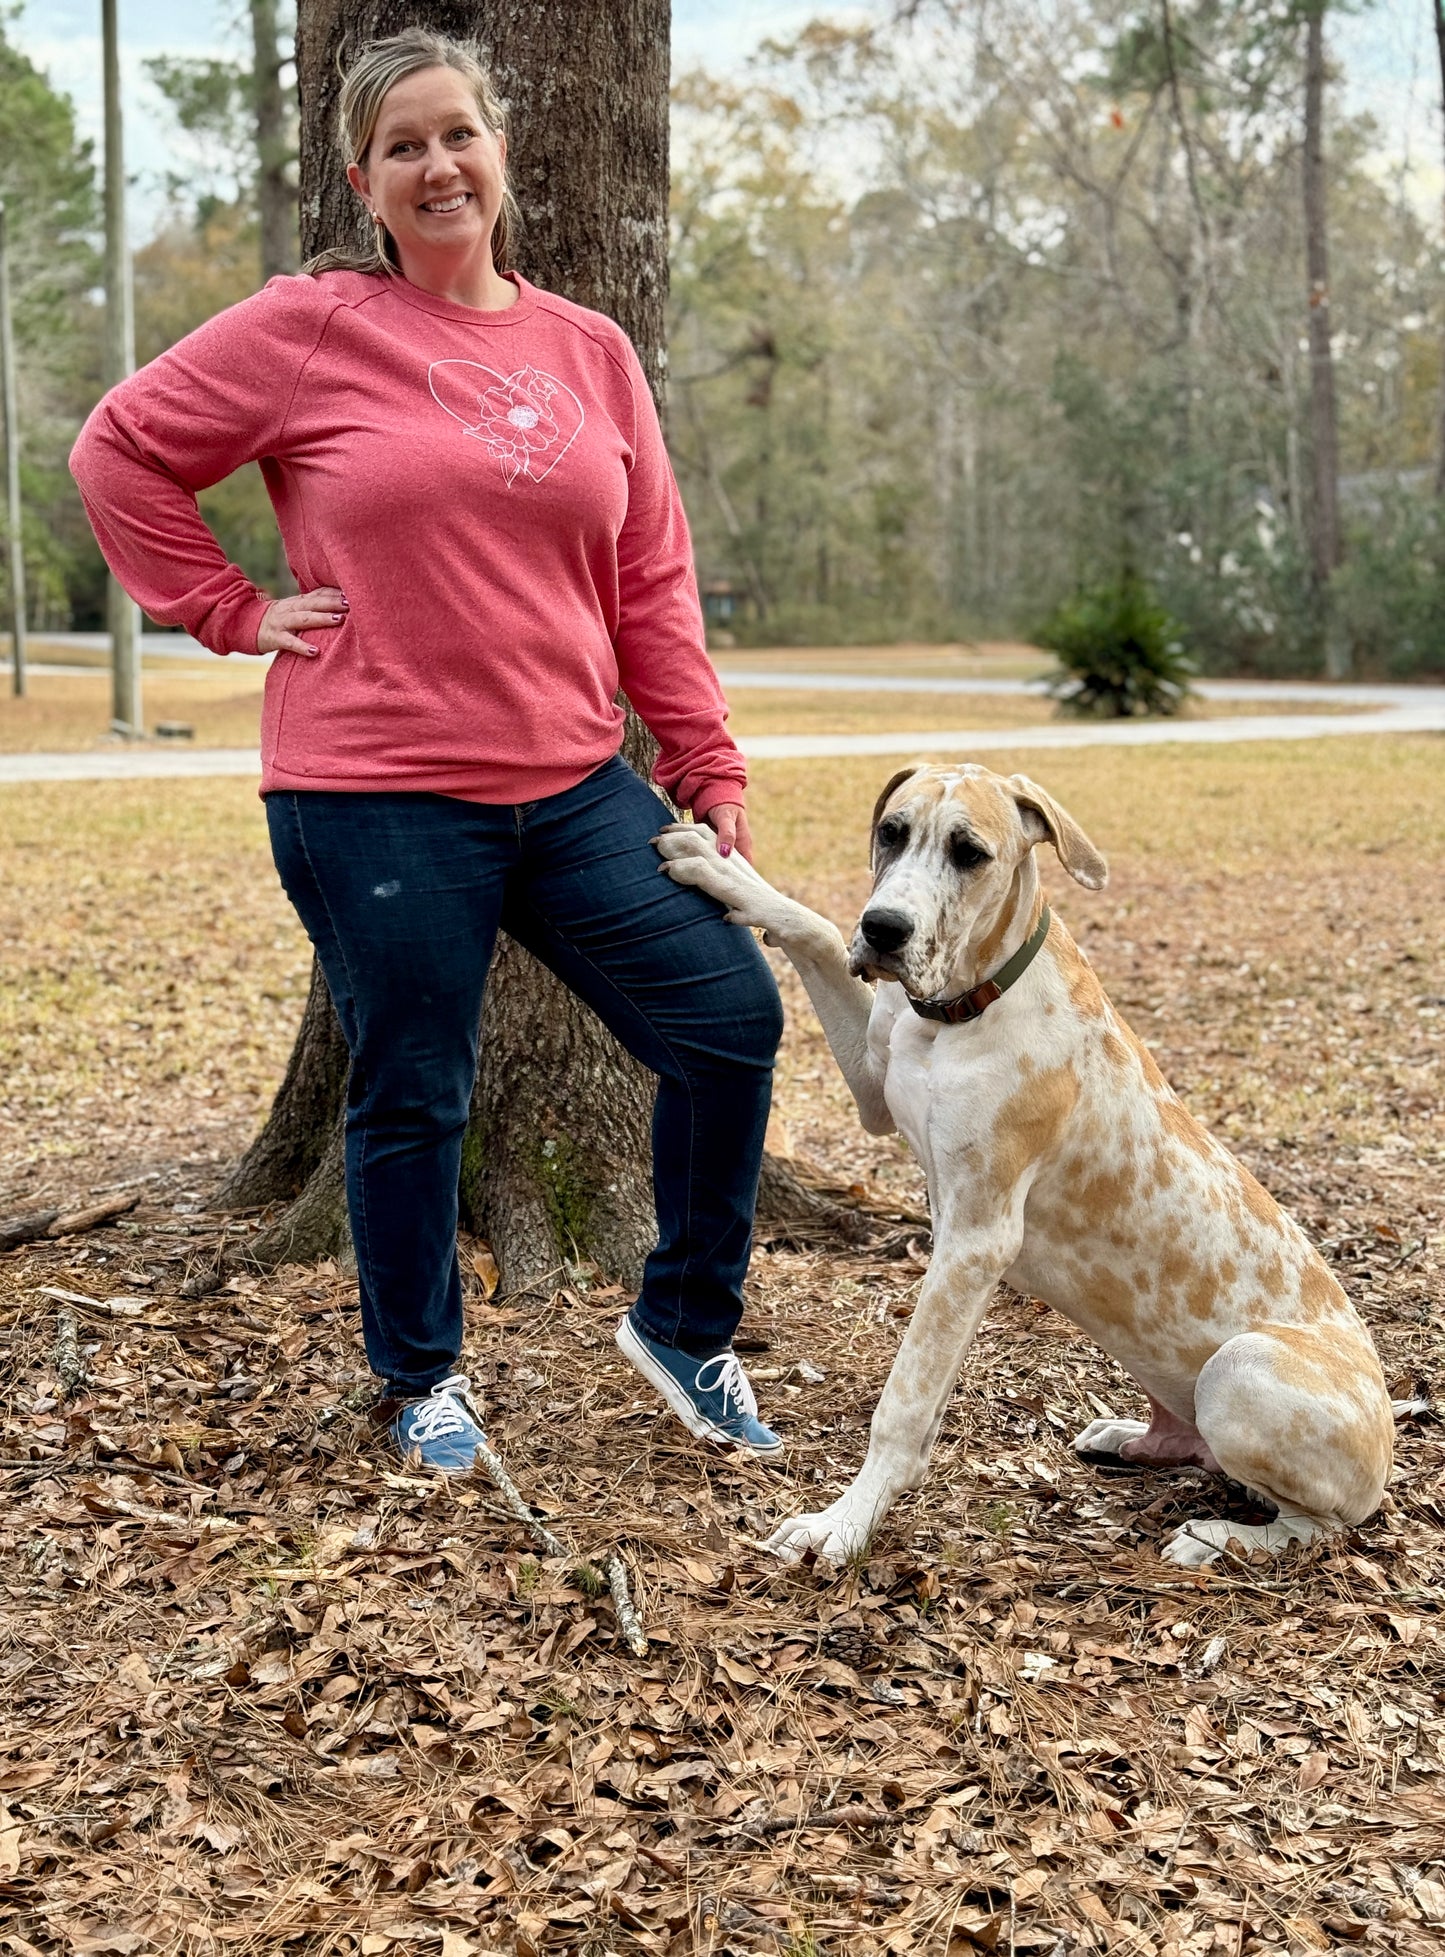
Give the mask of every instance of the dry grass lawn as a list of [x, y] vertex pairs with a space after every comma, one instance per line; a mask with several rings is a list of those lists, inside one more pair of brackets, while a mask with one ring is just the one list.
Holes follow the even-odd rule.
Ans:
[[[609, 1343], [622, 1296], [598, 1280], [539, 1305], [502, 1302], [471, 1281], [467, 1360], [514, 1478], [581, 1552], [621, 1543], [653, 1644], [645, 1661], [624, 1652], [610, 1608], [496, 1510], [488, 1484], [442, 1490], [397, 1473], [367, 1431], [353, 1286], [329, 1265], [184, 1295], [223, 1227], [203, 1200], [266, 1106], [298, 1016], [309, 959], [268, 866], [260, 806], [249, 784], [184, 782], [0, 790], [8, 873], [0, 893], [0, 1215], [144, 1179], [140, 1207], [118, 1226], [0, 1254], [0, 1946], [17, 1953], [440, 1953], [712, 1953], [1222, 1957], [1359, 1948], [1428, 1957], [1445, 1928], [1445, 1749], [1440, 1721], [1445, 1446], [1434, 1415], [1401, 1426], [1395, 1486], [1371, 1524], [1284, 1563], [1184, 1574], [1158, 1561], [1159, 1539], [1183, 1515], [1244, 1512], [1193, 1473], [1107, 1475], [1073, 1457], [1067, 1439], [1098, 1405], [1131, 1409], [1133, 1388], [1046, 1306], [1001, 1297], [953, 1399], [929, 1486], [892, 1516], [867, 1565], [838, 1575], [779, 1569], [753, 1545], [781, 1513], [826, 1502], [851, 1474], [927, 1253], [920, 1225], [906, 1223], [865, 1252], [761, 1247], [743, 1337], [762, 1401], [790, 1442], [782, 1475], [706, 1452], [656, 1413]], [[1085, 824], [1114, 869], [1099, 897], [1051, 876], [1054, 898], [1119, 1004], [1195, 1107], [1302, 1219], [1370, 1320], [1398, 1395], [1426, 1400], [1441, 1380], [1445, 811], [1439, 739], [1019, 755]], [[890, 762], [763, 764], [753, 794], [764, 869], [844, 922], [860, 903], [867, 812]], [[795, 983], [781, 972], [791, 1014], [777, 1099], [779, 1145], [905, 1215], [920, 1195], [903, 1147], [863, 1137]], [[64, 1396], [56, 1312], [71, 1315], [85, 1377]]]
[[[252, 747], [258, 743], [264, 668], [233, 658], [206, 666], [166, 660], [148, 661], [142, 677], [145, 725], [151, 732], [162, 721], [183, 722], [195, 729], [191, 745], [206, 747]], [[109, 731], [111, 705], [109, 675], [101, 670], [77, 666], [72, 673], [28, 675], [27, 696], [17, 700], [7, 691], [0, 692], [0, 753], [84, 751], [115, 742]]]

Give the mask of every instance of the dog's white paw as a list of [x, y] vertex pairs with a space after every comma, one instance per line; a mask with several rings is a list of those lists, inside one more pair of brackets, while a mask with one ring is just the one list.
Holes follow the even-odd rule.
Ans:
[[1194, 1569], [1206, 1567], [1217, 1561], [1230, 1540], [1238, 1536], [1239, 1530], [1230, 1524], [1215, 1520], [1202, 1520], [1184, 1523], [1162, 1548], [1161, 1555], [1164, 1560], [1180, 1567]]
[[1314, 1517], [1281, 1515], [1264, 1524], [1240, 1524], [1214, 1519], [1190, 1521], [1181, 1526], [1160, 1553], [1167, 1560], [1186, 1568], [1199, 1568], [1215, 1562], [1230, 1544], [1242, 1555], [1259, 1548], [1277, 1556], [1293, 1542], [1308, 1543], [1318, 1536], [1332, 1533], [1334, 1525]]
[[717, 855], [715, 835], [703, 824], [678, 825], [665, 827], [654, 840], [667, 874], [676, 882], [695, 887], [727, 907], [730, 923], [766, 929], [779, 900], [773, 891], [738, 851], [725, 858]]
[[1145, 1422], [1107, 1417], [1094, 1420], [1075, 1437], [1072, 1446], [1077, 1453], [1120, 1455], [1125, 1442], [1141, 1439], [1149, 1431]]
[[843, 1501], [822, 1512], [800, 1515], [783, 1522], [766, 1541], [765, 1548], [785, 1562], [797, 1563], [810, 1551], [835, 1566], [841, 1567], [866, 1550], [871, 1533], [850, 1514]]
[[737, 853], [724, 858], [717, 854], [715, 834], [705, 824], [670, 825], [654, 837], [654, 846], [662, 857], [667, 874], [675, 881], [701, 888], [722, 902], [734, 902], [756, 881], [756, 874], [749, 871], [743, 858]]

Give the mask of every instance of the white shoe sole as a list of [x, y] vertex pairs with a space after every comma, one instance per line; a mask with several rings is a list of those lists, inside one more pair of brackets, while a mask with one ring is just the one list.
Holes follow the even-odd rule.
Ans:
[[614, 1335], [619, 1349], [638, 1372], [657, 1388], [673, 1413], [695, 1437], [760, 1458], [771, 1458], [783, 1452], [781, 1439], [774, 1447], [756, 1448], [719, 1428], [698, 1411], [685, 1392], [669, 1373], [654, 1360], [633, 1329], [625, 1316]]

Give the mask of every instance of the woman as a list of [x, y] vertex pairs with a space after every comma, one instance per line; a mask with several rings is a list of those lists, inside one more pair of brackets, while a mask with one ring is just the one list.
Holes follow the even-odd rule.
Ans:
[[[617, 1343], [693, 1432], [764, 1455], [779, 1452], [729, 1344], [738, 1319], [781, 1009], [759, 948], [709, 900], [661, 875], [651, 841], [665, 811], [621, 758], [620, 685], [660, 742], [657, 781], [717, 832], [720, 850], [750, 849], [743, 797], [746, 775], [704, 647], [686, 524], [647, 385], [632, 347], [617, 325], [505, 272], [512, 221], [502, 110], [473, 49], [414, 28], [362, 50], [341, 91], [349, 180], [374, 221], [375, 255], [328, 254], [213, 319], [105, 397], [82, 430], [71, 464], [107, 562], [150, 617], [183, 626], [216, 653], [274, 653], [262, 718], [262, 791], [278, 871], [321, 960], [352, 1057], [346, 1124], [347, 1190], [368, 1359], [397, 1408], [390, 1428], [405, 1457], [448, 1473], [471, 1468], [482, 1418], [458, 1365], [463, 1321], [455, 1236], [460, 1151], [472, 1090], [483, 987], [499, 924], [548, 964], [659, 1077], [653, 1140], [659, 1239]], [[195, 493], [259, 459], [301, 595], [274, 601], [229, 564], [197, 513]]]

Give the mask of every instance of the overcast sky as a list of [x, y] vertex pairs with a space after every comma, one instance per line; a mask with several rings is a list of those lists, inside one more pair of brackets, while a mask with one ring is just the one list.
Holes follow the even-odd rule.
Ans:
[[[1348, 106], [1374, 113], [1385, 136], [1394, 169], [1405, 168], [1415, 198], [1438, 209], [1445, 186], [1438, 101], [1439, 77], [1430, 13], [1423, 0], [1369, 0], [1358, 13], [1336, 15], [1330, 27], [1332, 51], [1345, 70]], [[128, 174], [132, 178], [131, 221], [133, 242], [146, 238], [163, 208], [163, 186], [167, 172], [185, 169], [187, 161], [159, 95], [143, 74], [142, 62], [149, 54], [195, 55], [233, 52], [246, 44], [236, 29], [244, 14], [244, 0], [119, 0]], [[798, 4], [796, 0], [673, 0], [673, 66], [737, 69], [765, 36], [784, 37], [817, 15], [856, 20], [884, 10], [888, 0], [854, 0], [854, 4]], [[101, 139], [99, 0], [26, 0], [7, 34], [74, 100], [82, 133]]]

